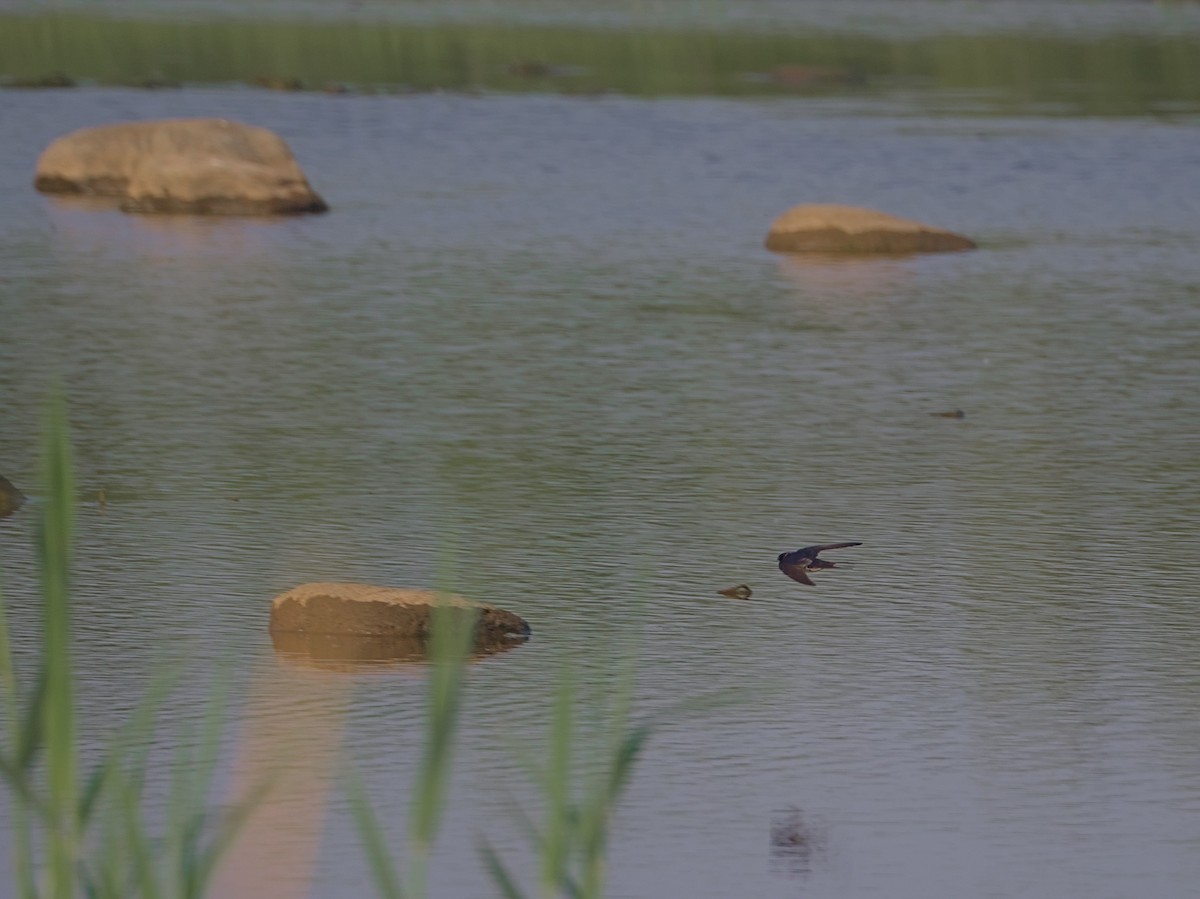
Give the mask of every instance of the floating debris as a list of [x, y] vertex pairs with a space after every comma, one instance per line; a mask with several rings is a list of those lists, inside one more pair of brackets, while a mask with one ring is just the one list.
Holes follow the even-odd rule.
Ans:
[[723, 595], [733, 599], [744, 600], [749, 599], [752, 594], [751, 588], [745, 584], [741, 584], [735, 586], [717, 591], [718, 595]]
[[4, 477], [0, 475], [0, 518], [8, 517], [17, 511], [26, 501], [25, 495]]

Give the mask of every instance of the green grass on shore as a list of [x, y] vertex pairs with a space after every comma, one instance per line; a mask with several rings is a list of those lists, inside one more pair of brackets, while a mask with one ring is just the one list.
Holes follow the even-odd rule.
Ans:
[[441, 23], [402, 24], [334, 21], [140, 20], [62, 12], [42, 15], [0, 15], [0, 78], [10, 84], [32, 84], [53, 76], [79, 82], [134, 85], [257, 83], [305, 90], [342, 86], [362, 90], [477, 90], [588, 93], [613, 92], [637, 96], [688, 95], [733, 96], [924, 91], [974, 95], [984, 110], [1125, 115], [1200, 108], [1200, 37], [1126, 34], [1078, 38], [1044, 34], [940, 35], [904, 40], [838, 33], [692, 30], [623, 30], [574, 26]]

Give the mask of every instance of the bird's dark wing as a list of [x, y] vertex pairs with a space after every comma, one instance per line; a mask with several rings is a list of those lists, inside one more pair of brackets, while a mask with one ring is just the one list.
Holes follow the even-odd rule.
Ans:
[[809, 578], [803, 565], [790, 564], [782, 560], [779, 564], [780, 570], [789, 577], [796, 581], [809, 586], [816, 586]]
[[817, 545], [802, 548], [796, 552], [814, 559], [818, 553], [825, 550], [838, 549], [862, 545], [862, 542], [843, 542], [840, 543]]
[[781, 568], [785, 564], [791, 564], [802, 563], [815, 557], [815, 553], [811, 552], [811, 548], [803, 548], [798, 550], [782, 554], [778, 557]]

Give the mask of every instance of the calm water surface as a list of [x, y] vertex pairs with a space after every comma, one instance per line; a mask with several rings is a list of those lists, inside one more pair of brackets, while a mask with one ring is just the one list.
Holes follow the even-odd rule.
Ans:
[[[80, 482], [76, 621], [84, 733], [98, 746], [167, 659], [187, 657], [193, 674], [169, 705], [157, 765], [199, 720], [213, 673], [233, 671], [243, 727], [230, 731], [226, 770], [256, 727], [289, 722], [305, 739], [279, 753], [324, 764], [339, 743], [360, 768], [389, 827], [401, 835], [420, 741], [423, 675], [410, 665], [332, 672], [275, 654], [264, 628], [270, 597], [309, 579], [431, 585], [448, 569], [460, 592], [514, 609], [533, 624], [531, 643], [474, 665], [452, 800], [432, 875], [436, 897], [493, 895], [473, 849], [482, 834], [522, 871], [532, 862], [510, 806], [537, 807], [516, 755], [541, 752], [557, 672], [571, 661], [592, 709], [611, 699], [613, 656], [638, 653], [640, 715], [716, 690], [734, 689], [736, 701], [672, 721], [651, 745], [614, 822], [611, 897], [1186, 897], [1200, 884], [1200, 581], [1195, 566], [1200, 506], [1200, 121], [1016, 119], [926, 115], [902, 101], [658, 101], [438, 95], [405, 98], [95, 90], [0, 93], [0, 472], [34, 492], [40, 408], [56, 376], [69, 394]], [[29, 188], [35, 157], [53, 137], [79, 126], [169, 115], [221, 115], [260, 123], [285, 135], [332, 213], [287, 222], [155, 220], [49, 200]], [[877, 262], [799, 262], [760, 249], [772, 217], [803, 200], [859, 203], [949, 226], [979, 239], [978, 253]], [[256, 895], [293, 895], [310, 875], [313, 898], [371, 894], [343, 794], [332, 786], [315, 861], [300, 821], [320, 797], [278, 796], [280, 863]], [[0, 523], [0, 563], [23, 664], [37, 652], [30, 510]], [[811, 541], [863, 540], [810, 590], [776, 572], [774, 555]], [[825, 845], [807, 858], [772, 858], [770, 825], [788, 805], [803, 809]], [[756, 592], [742, 604], [714, 594], [742, 581]], [[929, 415], [961, 407], [962, 421]]]

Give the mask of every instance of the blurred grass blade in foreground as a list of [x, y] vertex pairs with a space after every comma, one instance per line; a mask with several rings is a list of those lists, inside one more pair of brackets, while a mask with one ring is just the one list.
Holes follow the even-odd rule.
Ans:
[[408, 843], [408, 863], [406, 875], [402, 880], [388, 849], [388, 842], [360, 779], [353, 772], [349, 777], [348, 791], [355, 820], [379, 895], [392, 899], [423, 899], [427, 894], [429, 857], [441, 822], [452, 765], [453, 751], [461, 709], [467, 657], [473, 643], [477, 614], [476, 610], [451, 605], [442, 594], [431, 612], [427, 709], [423, 751], [410, 808]]
[[[575, 720], [575, 710], [590, 705], [581, 701], [572, 672], [564, 671], [559, 680], [551, 717], [549, 757], [546, 766], [525, 765], [543, 793], [545, 806], [540, 830], [519, 807], [513, 811], [519, 824], [539, 856], [539, 898], [564, 897], [575, 899], [600, 899], [604, 893], [609, 831], [616, 805], [628, 783], [632, 769], [652, 733], [654, 724], [631, 724], [635, 664], [631, 655], [625, 658], [616, 677], [616, 692], [598, 727], [584, 734]], [[497, 888], [506, 899], [525, 898], [511, 871], [486, 839], [481, 840], [479, 850], [484, 864]], [[581, 799], [575, 800], [571, 784], [581, 781], [586, 785]], [[578, 771], [580, 757], [584, 771]]]
[[78, 848], [77, 795], [77, 751], [74, 706], [74, 688], [71, 663], [69, 589], [73, 519], [73, 479], [64, 400], [61, 395], [54, 396], [47, 409], [42, 464], [42, 486], [44, 501], [38, 536], [41, 567], [43, 604], [43, 663], [45, 674], [44, 706], [40, 709], [44, 728], [50, 820], [47, 837], [48, 875], [47, 895], [53, 899], [73, 899]]
[[212, 868], [263, 791], [253, 789], [244, 801], [215, 816], [208, 808], [207, 797], [216, 766], [225, 696], [214, 692], [198, 754], [184, 747], [169, 772], [169, 791], [174, 798], [163, 833], [147, 820], [145, 782], [157, 713], [176, 680], [176, 671], [156, 679], [138, 704], [130, 721], [115, 733], [100, 763], [84, 778], [79, 772], [79, 743], [75, 719], [75, 681], [71, 650], [70, 573], [73, 536], [74, 486], [65, 402], [58, 394], [48, 403], [42, 461], [42, 504], [37, 539], [41, 571], [42, 638], [38, 680], [24, 699], [12, 656], [12, 636], [0, 602], [0, 679], [6, 739], [0, 750], [0, 771], [11, 810], [13, 882], [13, 899], [156, 899], [198, 899], [204, 894]]

